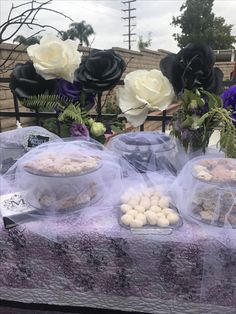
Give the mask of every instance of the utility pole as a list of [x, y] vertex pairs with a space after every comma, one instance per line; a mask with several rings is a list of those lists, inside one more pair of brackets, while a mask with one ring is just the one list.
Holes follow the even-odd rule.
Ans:
[[[133, 27], [137, 26], [136, 25], [136, 24], [131, 23], [132, 20], [132, 23], [134, 19], [136, 19], [136, 17], [135, 15], [131, 16], [131, 11], [135, 11], [137, 9], [135, 8], [131, 8], [131, 3], [136, 2], [136, 0], [128, 0], [126, 1], [122, 1], [122, 2], [126, 7], [128, 4], [128, 8], [126, 9], [122, 9], [123, 12], [128, 14], [128, 16], [124, 17], [121, 18], [125, 20], [125, 21], [128, 20], [128, 24], [127, 24], [123, 26], [128, 27], [128, 32], [122, 35], [124, 36], [128, 36], [128, 40], [124, 40], [124, 42], [128, 42], [129, 51], [131, 48], [131, 42], [135, 42], [137, 40], [132, 40], [132, 36], [136, 35], [136, 33], [132, 33]], [[131, 28], [132, 26], [132, 30]]]

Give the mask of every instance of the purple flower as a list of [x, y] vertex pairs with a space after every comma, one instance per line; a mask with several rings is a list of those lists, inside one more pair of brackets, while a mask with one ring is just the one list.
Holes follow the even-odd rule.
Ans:
[[223, 101], [224, 108], [231, 111], [232, 112], [231, 116], [234, 121], [236, 121], [236, 85], [233, 85], [224, 92], [221, 96], [221, 97]]
[[71, 126], [70, 131], [71, 136], [79, 137], [85, 139], [89, 139], [89, 132], [86, 126], [85, 125], [74, 122], [73, 122]]
[[76, 82], [72, 83], [63, 79], [59, 79], [58, 82], [58, 94], [61, 96], [67, 97], [74, 101], [74, 102], [79, 101], [82, 88], [81, 89], [81, 84], [78, 82]]
[[209, 111], [209, 107], [207, 101], [200, 110], [201, 111], [200, 116], [203, 115]]
[[209, 111], [209, 107], [207, 102], [205, 102], [205, 103], [202, 107], [198, 106], [197, 108], [192, 109], [192, 113], [195, 114], [200, 117]]
[[73, 102], [80, 102], [82, 108], [89, 110], [95, 105], [95, 93], [86, 93], [82, 91], [82, 87], [80, 82], [79, 81], [75, 81], [72, 83], [67, 81], [63, 79], [59, 79], [58, 82], [58, 90], [57, 92], [60, 96], [68, 98]]

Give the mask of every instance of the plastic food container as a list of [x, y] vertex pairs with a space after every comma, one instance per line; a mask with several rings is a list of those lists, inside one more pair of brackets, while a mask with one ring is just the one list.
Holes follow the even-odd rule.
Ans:
[[204, 223], [214, 226], [236, 228], [236, 160], [227, 158], [213, 158], [211, 159], [200, 159], [193, 163], [191, 173], [192, 179], [192, 183], [189, 187], [192, 191], [190, 210], [192, 217]]
[[163, 133], [155, 132], [130, 132], [132, 133], [121, 134], [116, 136], [110, 140], [107, 146], [116, 153], [123, 157], [131, 164], [141, 173], [148, 171], [168, 170], [173, 174], [177, 174], [177, 169], [178, 167], [176, 162], [177, 158], [176, 157], [177, 153], [176, 149], [176, 145], [171, 137]]
[[179, 214], [177, 209], [174, 207], [170, 197], [164, 192], [160, 186], [149, 186], [149, 187], [140, 185], [142, 186], [136, 186], [128, 189], [121, 197], [119, 208], [119, 222], [121, 226], [127, 229], [134, 231], [139, 231], [149, 233], [163, 233], [170, 234], [174, 229], [179, 228], [182, 224], [182, 220]]
[[27, 203], [37, 209], [52, 212], [62, 212], [70, 210], [79, 209], [93, 204], [99, 200], [103, 195], [102, 174], [102, 161], [98, 156], [90, 155], [88, 151], [78, 149], [78, 145], [74, 144], [61, 143], [57, 144], [55, 143], [51, 145], [49, 144], [39, 147], [36, 151], [33, 150], [25, 156], [18, 169], [20, 190]]

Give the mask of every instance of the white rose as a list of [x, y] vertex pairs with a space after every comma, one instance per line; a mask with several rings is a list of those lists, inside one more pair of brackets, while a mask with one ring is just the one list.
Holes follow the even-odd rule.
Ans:
[[174, 91], [172, 86], [168, 79], [163, 75], [161, 71], [153, 69], [149, 71], [147, 70], [137, 70], [127, 74], [124, 80], [124, 87], [119, 89], [118, 94], [118, 104], [121, 110], [129, 122], [135, 127], [139, 126], [144, 123], [149, 111], [160, 110], [165, 110], [169, 104], [173, 101], [174, 97]]
[[27, 52], [30, 58], [33, 62], [34, 67], [37, 73], [47, 80], [57, 78], [62, 78], [68, 81], [73, 82], [74, 78], [74, 73], [76, 69], [79, 65], [81, 61], [81, 53], [77, 51], [78, 44], [75, 41], [71, 40], [62, 41], [62, 40], [54, 35], [50, 34], [45, 36], [40, 40], [40, 44], [31, 45], [27, 48]]

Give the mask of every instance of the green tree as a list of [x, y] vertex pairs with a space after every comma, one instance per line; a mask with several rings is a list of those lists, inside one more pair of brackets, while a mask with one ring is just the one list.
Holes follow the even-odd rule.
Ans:
[[216, 17], [212, 11], [214, 0], [186, 0], [180, 9], [181, 14], [177, 17], [173, 17], [172, 21], [172, 25], [180, 27], [181, 31], [181, 34], [176, 33], [172, 35], [178, 43], [178, 47], [182, 48], [191, 42], [204, 42], [211, 46], [213, 50], [214, 49], [218, 50], [225, 49], [234, 48], [233, 45], [236, 41], [236, 37], [231, 34], [232, 29], [233, 25], [229, 24], [226, 24], [224, 17]]
[[95, 33], [92, 26], [89, 24], [87, 24], [84, 20], [80, 22], [75, 22], [71, 24], [70, 25], [68, 30], [66, 31], [61, 31], [61, 34], [59, 34], [60, 36], [63, 40], [70, 39], [74, 40], [75, 39], [79, 39], [81, 45], [85, 44], [88, 47], [90, 43], [89, 42], [89, 38], [91, 35], [95, 35]]
[[36, 44], [40, 42], [41, 36], [32, 36], [28, 38], [27, 38], [22, 35], [19, 35], [14, 38], [13, 42], [17, 42], [26, 46], [28, 46]]
[[137, 45], [139, 50], [140, 50], [150, 47], [152, 42], [151, 33], [150, 31], [148, 34], [148, 36], [147, 40], [144, 40], [142, 35], [140, 36], [139, 37], [138, 43]]

